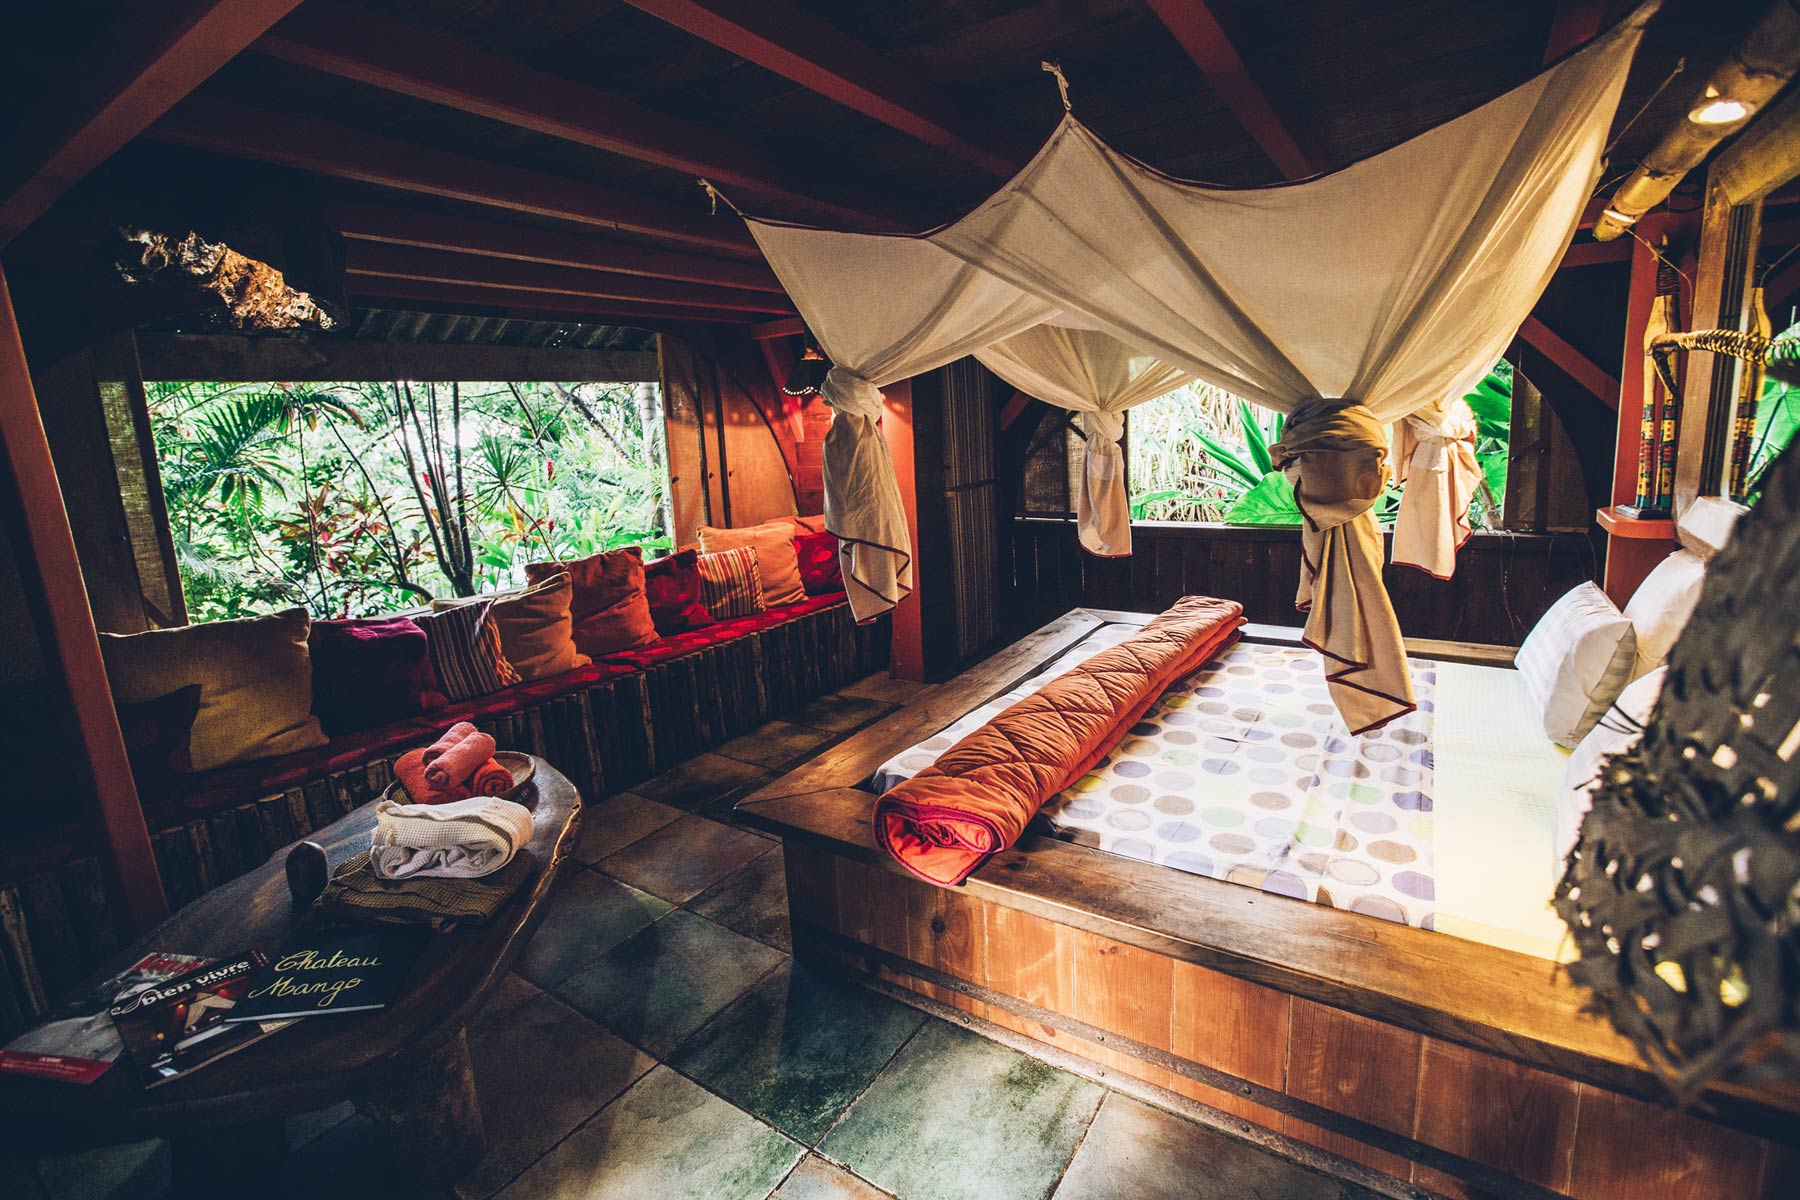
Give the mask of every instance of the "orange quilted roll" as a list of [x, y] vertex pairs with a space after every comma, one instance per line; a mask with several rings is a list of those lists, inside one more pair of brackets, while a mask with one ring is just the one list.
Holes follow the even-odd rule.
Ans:
[[1238, 602], [1195, 596], [1182, 599], [1127, 640], [1092, 657], [1004, 711], [945, 751], [933, 766], [886, 792], [876, 803], [872, 824], [879, 844], [908, 871], [940, 887], [959, 884], [986, 859], [1014, 844], [1043, 803], [1086, 774], [1174, 682], [1197, 669], [1235, 639], [1244, 619]]

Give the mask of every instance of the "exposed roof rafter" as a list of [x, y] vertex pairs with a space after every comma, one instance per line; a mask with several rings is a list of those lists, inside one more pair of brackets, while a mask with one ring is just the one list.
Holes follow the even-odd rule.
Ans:
[[421, 25], [344, 4], [312, 0], [252, 46], [258, 53], [397, 93], [641, 161], [704, 177], [720, 185], [825, 211], [837, 219], [886, 228], [917, 225], [921, 218], [871, 194], [852, 195], [840, 182], [821, 192], [797, 182], [812, 173], [751, 140], [647, 108], [623, 95], [599, 90], [494, 54]]
[[397, 308], [447, 305], [477, 309], [493, 315], [527, 316], [537, 319], [574, 319], [605, 318], [614, 323], [629, 323], [633, 320], [741, 324], [754, 320], [754, 314], [707, 308], [644, 304], [599, 299], [591, 296], [510, 288], [448, 284], [375, 276], [347, 275], [346, 284], [348, 294], [359, 301]]
[[631, 5], [735, 55], [898, 130], [940, 148], [995, 175], [1010, 176], [1024, 158], [1001, 148], [1006, 139], [967, 123], [947, 97], [833, 25], [785, 0], [627, 0]]
[[149, 129], [149, 135], [158, 141], [409, 191], [736, 252], [754, 253], [754, 243], [736, 215], [709, 216], [702, 210], [680, 208], [658, 198], [507, 165], [377, 135], [325, 120], [245, 106], [222, 96], [207, 95], [203, 102], [182, 104]]
[[1148, 6], [1159, 17], [1260, 148], [1288, 179], [1297, 179], [1319, 173], [1327, 166], [1315, 152], [1303, 147], [1270, 102], [1268, 94], [1253, 75], [1205, 0], [1147, 0]]
[[139, 134], [300, 2], [296, 0], [168, 0], [154, 5], [127, 5], [118, 24], [104, 31], [84, 58], [58, 73], [63, 84], [29, 111], [11, 114], [11, 159], [0, 181], [0, 246], [7, 243], [39, 216], [68, 189]]
[[1606, 14], [1607, 0], [1557, 0], [1543, 58], [1544, 64], [1549, 64], [1595, 37], [1601, 30]]
[[485, 255], [496, 258], [604, 271], [618, 274], [739, 288], [779, 295], [785, 292], [771, 271], [761, 263], [666, 250], [592, 236], [377, 202], [335, 199], [326, 205], [325, 217], [328, 224], [347, 239]]
[[670, 304], [738, 311], [753, 314], [788, 314], [794, 310], [784, 297], [766, 293], [654, 279], [579, 268], [513, 261], [447, 251], [389, 244], [352, 241], [346, 246], [346, 272], [352, 275], [379, 276], [430, 282], [506, 287], [636, 303]]

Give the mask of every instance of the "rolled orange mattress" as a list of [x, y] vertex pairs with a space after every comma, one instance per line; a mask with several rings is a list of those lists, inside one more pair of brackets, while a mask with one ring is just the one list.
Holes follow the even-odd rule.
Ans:
[[876, 803], [872, 821], [877, 842], [906, 870], [935, 885], [958, 885], [987, 858], [1013, 845], [1042, 805], [1089, 771], [1175, 681], [1195, 670], [1236, 639], [1244, 620], [1240, 603], [1196, 596], [1182, 599], [1127, 640], [1092, 657], [1004, 711], [945, 751], [935, 764], [883, 794]]

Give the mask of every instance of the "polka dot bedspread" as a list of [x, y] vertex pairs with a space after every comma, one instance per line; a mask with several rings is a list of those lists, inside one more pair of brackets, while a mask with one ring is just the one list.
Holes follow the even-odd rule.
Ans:
[[[1347, 736], [1327, 694], [1320, 657], [1305, 648], [1238, 642], [1165, 694], [1092, 771], [1043, 806], [1037, 821], [1040, 831], [1107, 852], [1430, 930], [1439, 924], [1434, 735], [1439, 663], [1410, 659], [1418, 710], [1360, 738]], [[1027, 681], [883, 765], [873, 781], [882, 790], [928, 766], [967, 731], [1096, 652], [1131, 635], [1134, 625], [1107, 625]], [[1452, 932], [1470, 936], [1463, 922], [1452, 922]]]

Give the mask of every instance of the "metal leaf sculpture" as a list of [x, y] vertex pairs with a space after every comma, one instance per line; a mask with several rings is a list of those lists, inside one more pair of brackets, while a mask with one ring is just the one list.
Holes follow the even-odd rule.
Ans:
[[1760, 503], [1738, 522], [1732, 539], [1709, 566], [1700, 600], [1672, 654], [1660, 699], [1637, 748], [1606, 761], [1593, 791], [1593, 802], [1555, 900], [1580, 953], [1569, 970], [1684, 1102], [1715, 1079], [1752, 1083], [1800, 1077], [1800, 455], [1790, 446], [1770, 469]]

